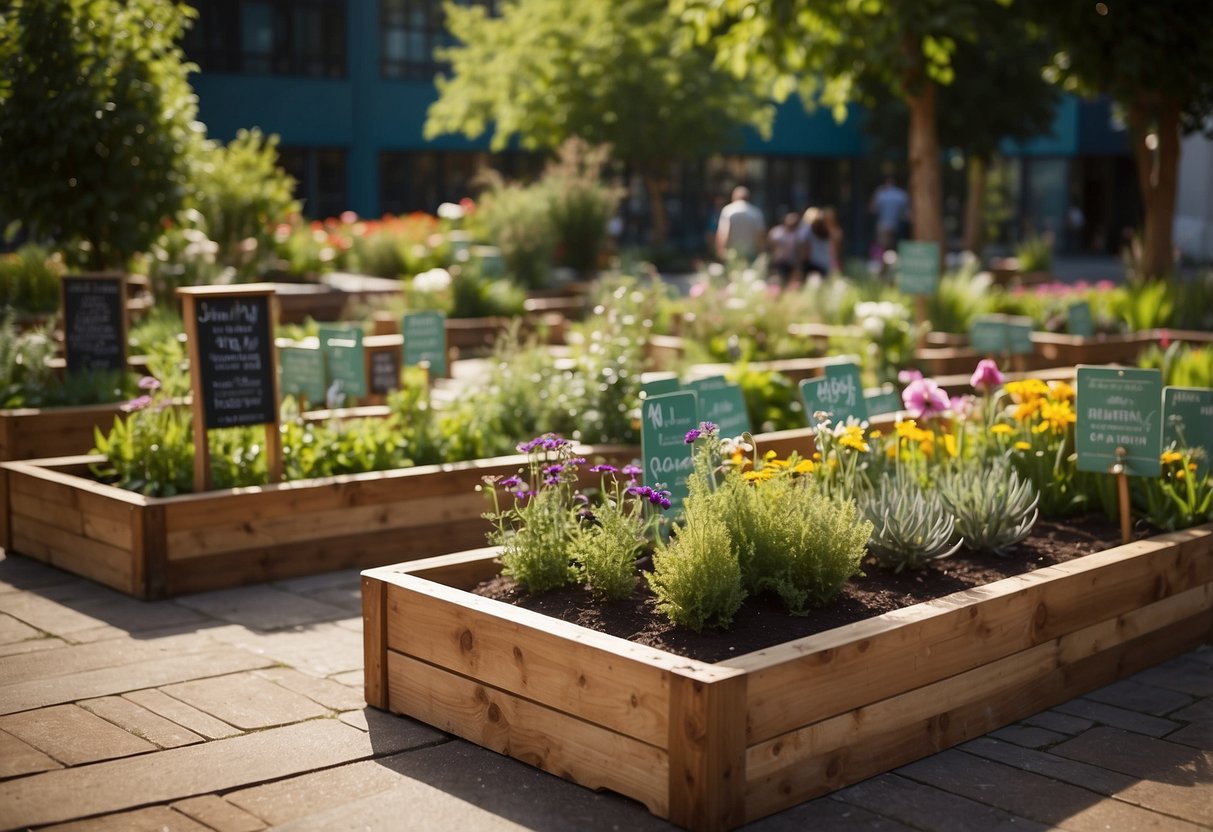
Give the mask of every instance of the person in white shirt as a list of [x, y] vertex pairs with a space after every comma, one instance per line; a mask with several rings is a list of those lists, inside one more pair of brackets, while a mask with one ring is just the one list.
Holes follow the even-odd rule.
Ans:
[[749, 202], [749, 190], [743, 186], [737, 186], [732, 193], [732, 201], [721, 210], [717, 231], [716, 242], [717, 253], [723, 259], [728, 259], [730, 254], [748, 262], [753, 261], [765, 248], [766, 228], [763, 213], [758, 207]]
[[771, 228], [767, 238], [771, 271], [779, 275], [781, 284], [786, 287], [794, 282], [799, 282], [800, 216], [796, 211], [785, 214], [784, 222]]

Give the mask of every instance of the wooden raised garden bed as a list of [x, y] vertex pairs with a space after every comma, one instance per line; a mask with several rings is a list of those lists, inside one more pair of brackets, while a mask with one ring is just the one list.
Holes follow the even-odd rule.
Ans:
[[94, 446], [94, 429], [98, 427], [107, 432], [113, 427], [115, 417], [122, 415], [119, 402], [100, 405], [0, 410], [0, 461], [61, 456], [86, 453]]
[[697, 662], [472, 594], [467, 590], [498, 573], [495, 551], [483, 549], [363, 572], [366, 697], [370, 705], [415, 718], [590, 788], [607, 788], [641, 801], [654, 814], [693, 829], [727, 830], [977, 736], [1186, 651], [1206, 640], [1213, 631], [1213, 525], [1132, 543], [714, 664]]
[[[6, 552], [26, 555], [140, 598], [156, 598], [346, 568], [374, 566], [482, 545], [490, 525], [481, 516], [488, 506], [483, 495], [473, 490], [485, 475], [511, 475], [526, 463], [525, 455], [309, 480], [259, 487], [223, 490], [166, 498], [151, 498], [89, 479], [88, 466], [102, 457], [80, 456], [0, 464], [0, 540]], [[585, 455], [622, 464], [639, 455], [634, 447], [584, 448]]]

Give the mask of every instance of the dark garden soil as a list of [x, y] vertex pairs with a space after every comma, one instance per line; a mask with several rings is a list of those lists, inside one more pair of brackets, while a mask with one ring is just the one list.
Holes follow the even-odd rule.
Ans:
[[[1061, 520], [1039, 520], [1031, 535], [1005, 557], [961, 551], [951, 557], [931, 562], [924, 571], [895, 573], [878, 568], [871, 559], [863, 564], [865, 576], [850, 580], [835, 603], [802, 616], [788, 616], [777, 599], [762, 596], [747, 598], [729, 630], [706, 630], [699, 634], [676, 626], [655, 611], [655, 599], [643, 581], [629, 600], [596, 603], [581, 588], [567, 588], [535, 596], [525, 593], [509, 578], [499, 578], [478, 587], [476, 593], [663, 650], [708, 662], [716, 662], [956, 592], [1120, 545], [1120, 526], [1097, 514]], [[1150, 535], [1152, 531], [1139, 527], [1134, 534], [1138, 538]]]

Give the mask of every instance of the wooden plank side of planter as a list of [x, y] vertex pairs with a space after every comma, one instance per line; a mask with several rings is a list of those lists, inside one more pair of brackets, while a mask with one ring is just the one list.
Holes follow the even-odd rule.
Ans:
[[675, 670], [670, 676], [669, 751], [669, 779], [670, 821], [693, 830], [727, 830], [743, 824], [745, 815], [746, 749], [744, 720], [738, 717], [746, 711], [746, 679], [744, 671], [736, 671], [712, 681], [685, 676]]
[[388, 585], [387, 648], [477, 680], [496, 688], [663, 749], [668, 742], [669, 692], [669, 659], [653, 661], [664, 654], [522, 609], [426, 581], [404, 578], [408, 586]]
[[118, 404], [39, 409], [21, 409], [0, 411], [0, 461], [51, 457], [87, 453], [93, 446], [95, 426], [107, 431], [112, 426], [114, 418], [121, 413]]
[[[377, 504], [349, 506], [335, 503], [331, 498], [327, 503], [313, 499], [291, 500], [307, 492], [273, 492], [274, 501], [259, 500], [270, 495], [248, 495], [251, 511], [230, 512], [224, 520], [208, 526], [198, 526], [189, 504], [171, 504], [166, 506], [170, 560], [175, 561], [224, 552], [322, 539], [347, 538], [386, 531], [408, 532], [412, 529], [441, 522], [451, 524], [472, 523], [478, 527], [480, 537], [469, 544], [481, 543], [490, 526], [481, 516], [486, 507], [485, 496], [469, 490], [458, 494], [408, 498], [393, 496]], [[259, 511], [256, 502], [272, 502], [271, 511]], [[280, 513], [282, 505], [303, 504], [288, 513]]]
[[[972, 667], [976, 656], [987, 662], [1213, 580], [1213, 533], [1206, 527], [1137, 542], [1004, 580], [730, 660], [730, 665], [749, 670], [749, 741], [756, 744], [796, 728], [939, 680]], [[817, 687], [808, 709], [803, 700], [804, 680], [816, 677], [828, 680]]]
[[945, 680], [834, 717], [751, 747], [747, 753], [747, 822], [756, 819], [983, 734], [1182, 653], [1207, 640], [1213, 627], [1213, 585], [1205, 585], [1112, 620], [1111, 628], [1102, 623], [975, 668]]
[[610, 789], [641, 801], [654, 814], [664, 817], [670, 812], [666, 789], [670, 761], [665, 750], [576, 717], [391, 650], [387, 652], [389, 697], [392, 709], [501, 753], [592, 789]]

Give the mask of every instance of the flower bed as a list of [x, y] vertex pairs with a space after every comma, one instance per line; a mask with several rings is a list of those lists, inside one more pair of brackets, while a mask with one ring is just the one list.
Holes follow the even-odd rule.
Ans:
[[714, 664], [693, 661], [472, 594], [469, 589], [499, 573], [495, 550], [482, 549], [366, 571], [363, 575], [366, 699], [375, 707], [407, 715], [590, 788], [608, 788], [643, 802], [652, 813], [692, 829], [733, 828], [979, 735], [1188, 650], [1213, 632], [1213, 525], [1136, 542]]
[[[521, 459], [509, 457], [291, 482], [270, 486], [224, 490], [156, 499], [101, 483], [89, 477], [89, 465], [103, 460], [95, 455], [0, 464], [0, 540], [7, 552], [26, 555], [138, 597], [155, 598], [345, 568], [377, 565], [480, 545], [489, 526], [483, 519], [484, 499], [473, 490], [485, 475], [514, 473]], [[635, 454], [634, 447], [587, 448], [585, 453], [628, 462]]]

